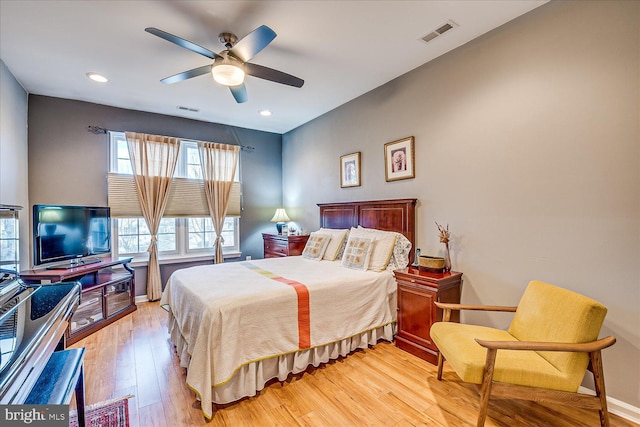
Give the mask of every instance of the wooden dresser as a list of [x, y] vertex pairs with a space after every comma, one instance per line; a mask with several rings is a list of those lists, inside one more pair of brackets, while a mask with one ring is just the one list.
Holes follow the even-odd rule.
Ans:
[[264, 258], [281, 257], [301, 255], [308, 239], [310, 235], [283, 235], [263, 233], [264, 249]]
[[[397, 283], [398, 325], [398, 332], [396, 338], [396, 346], [433, 364], [437, 364], [438, 350], [430, 337], [430, 329], [432, 324], [442, 319], [442, 311], [435, 306], [434, 301], [453, 303], [460, 303], [462, 273], [456, 272], [450, 272], [439, 274], [421, 271], [417, 268], [409, 267], [404, 269], [394, 271]], [[459, 321], [459, 311], [453, 311], [451, 321]]]

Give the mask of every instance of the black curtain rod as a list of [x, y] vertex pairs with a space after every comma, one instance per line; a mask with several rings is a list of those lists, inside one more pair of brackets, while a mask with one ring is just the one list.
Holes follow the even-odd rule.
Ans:
[[[87, 126], [87, 131], [94, 134], [107, 134], [109, 131], [125, 133], [125, 131], [113, 130], [111, 130], [97, 126]], [[250, 146], [240, 145], [242, 151], [251, 151], [255, 150], [255, 147]], [[233, 133], [237, 140], [237, 137], [233, 131]]]

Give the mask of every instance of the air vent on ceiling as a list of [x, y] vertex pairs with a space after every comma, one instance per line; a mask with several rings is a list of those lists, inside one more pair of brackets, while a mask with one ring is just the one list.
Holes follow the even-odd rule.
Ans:
[[427, 34], [423, 37], [420, 39], [425, 42], [429, 42], [437, 37], [454, 28], [458, 26], [456, 23], [451, 20], [450, 20], [445, 23], [433, 31]]
[[178, 110], [191, 112], [195, 112], [195, 113], [199, 112], [199, 109], [192, 108], [178, 105], [177, 108]]

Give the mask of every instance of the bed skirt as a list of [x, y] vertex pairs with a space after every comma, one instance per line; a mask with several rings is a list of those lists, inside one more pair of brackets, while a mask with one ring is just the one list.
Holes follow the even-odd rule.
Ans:
[[[305, 371], [310, 364], [316, 367], [331, 360], [346, 356], [351, 352], [357, 349], [375, 345], [380, 340], [392, 341], [396, 332], [396, 321], [375, 329], [362, 332], [361, 334], [321, 346], [254, 362], [239, 367], [228, 381], [213, 387], [212, 392], [213, 403], [222, 404], [227, 404], [249, 396], [255, 396], [265, 385], [271, 379], [276, 378], [280, 381], [284, 381], [291, 373], [295, 374]], [[169, 323], [168, 327], [171, 341], [175, 346], [180, 362], [180, 366], [188, 369], [190, 358], [187, 350], [188, 346], [181, 333], [173, 314], [169, 310]], [[187, 384], [199, 397], [199, 391]]]

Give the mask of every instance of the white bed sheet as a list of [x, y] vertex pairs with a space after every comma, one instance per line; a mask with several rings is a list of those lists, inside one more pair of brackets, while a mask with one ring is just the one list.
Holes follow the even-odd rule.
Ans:
[[[171, 339], [176, 346], [183, 366], [188, 367], [187, 384], [200, 396], [204, 416], [212, 417], [212, 403], [228, 403], [257, 393], [269, 379], [276, 377], [283, 381], [289, 372], [302, 372], [310, 363], [314, 366], [374, 343], [379, 339], [392, 340], [395, 329], [396, 312], [395, 303], [396, 284], [391, 272], [365, 272], [344, 268], [339, 262], [307, 260], [301, 257], [287, 257], [194, 267], [177, 271], [169, 279], [160, 304], [169, 310]], [[304, 284], [309, 294], [310, 322], [310, 348], [300, 348], [300, 334], [298, 328], [298, 296], [293, 286], [277, 281], [278, 277]]]

